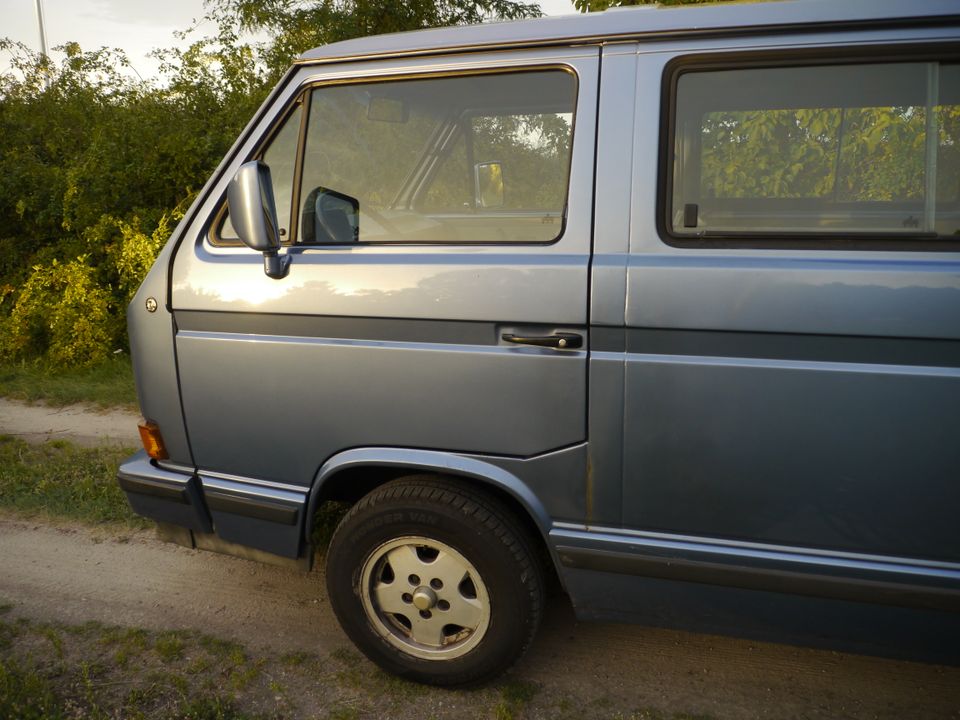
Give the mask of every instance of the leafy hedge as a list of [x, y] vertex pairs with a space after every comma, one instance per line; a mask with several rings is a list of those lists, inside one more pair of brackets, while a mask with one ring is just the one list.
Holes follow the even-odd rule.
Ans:
[[[116, 51], [83, 52], [75, 43], [58, 48], [63, 60], [58, 64], [8, 40], [0, 41], [0, 51], [11, 55], [12, 71], [0, 79], [0, 360], [43, 358], [56, 366], [94, 365], [125, 346], [124, 308], [190, 201], [266, 92], [266, 72], [251, 53], [232, 53], [228, 37], [200, 40], [187, 50], [162, 52], [169, 82], [162, 86], [131, 79], [123, 70], [127, 60]], [[232, 65], [220, 62], [228, 54]]]
[[[292, 58], [309, 47], [361, 35], [541, 14], [538, 6], [507, 0], [446, 0], [406, 3], [387, 0], [209, 0], [207, 18], [217, 27], [214, 36], [196, 40], [185, 50], [158, 50], [164, 80], [152, 83], [137, 79], [122, 53], [104, 48], [86, 52], [73, 42], [55, 49], [56, 61], [9, 40], [0, 40], [0, 51], [12, 69], [0, 77], [0, 360], [41, 359], [58, 366], [94, 365], [126, 346], [124, 314], [127, 303], [186, 207]], [[243, 40], [247, 31], [264, 31], [270, 39], [254, 44]]]

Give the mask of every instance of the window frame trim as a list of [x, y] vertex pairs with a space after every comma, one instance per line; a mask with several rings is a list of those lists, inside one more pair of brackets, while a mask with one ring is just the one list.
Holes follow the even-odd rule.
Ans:
[[[294, 183], [298, 177], [299, 166], [302, 161], [302, 145], [305, 133], [306, 113], [309, 109], [309, 96], [301, 88], [279, 112], [267, 131], [244, 162], [255, 160], [262, 160], [268, 146], [272, 143], [291, 116], [300, 107], [301, 113], [294, 170]], [[213, 246], [219, 248], [229, 248], [246, 247], [241, 239], [223, 239], [221, 233], [228, 211], [226, 194], [225, 192], [214, 213], [206, 234], [207, 241]], [[281, 247], [295, 246], [296, 228], [292, 223], [294, 200], [298, 200], [298, 187], [294, 185], [291, 189], [291, 208], [289, 217], [290, 229], [286, 236], [281, 239]]]
[[827, 46], [810, 49], [739, 50], [682, 54], [666, 62], [661, 75], [656, 221], [657, 232], [662, 242], [674, 248], [715, 249], [831, 250], [863, 250], [913, 252], [960, 252], [960, 237], [940, 236], [933, 237], [928, 233], [892, 233], [861, 231], [718, 231], [708, 236], [675, 233], [672, 228], [673, 185], [677, 112], [677, 90], [679, 78], [685, 73], [719, 70], [776, 69], [793, 67], [924, 62], [960, 63], [960, 43], [936, 41], [931, 43], [889, 44], [865, 46]]
[[[279, 113], [277, 121], [271, 125], [264, 138], [244, 162], [262, 157], [264, 151], [298, 103], [303, 106], [294, 175], [294, 186], [291, 201], [291, 231], [280, 245], [300, 249], [340, 249], [365, 246], [440, 247], [550, 246], [560, 242], [567, 230], [574, 151], [577, 134], [577, 117], [580, 110], [581, 81], [577, 67], [555, 60], [541, 63], [536, 62], [515, 66], [452, 69], [436, 71], [417, 71], [399, 74], [388, 73], [357, 77], [344, 77], [313, 81], [304, 83], [286, 107]], [[329, 86], [397, 82], [482, 75], [500, 75], [543, 72], [560, 71], [573, 77], [573, 101], [566, 175], [567, 179], [563, 205], [560, 211], [561, 225], [556, 236], [548, 241], [515, 241], [507, 240], [471, 241], [362, 241], [346, 244], [298, 243], [299, 231], [299, 203], [310, 110], [313, 92]], [[225, 195], [216, 211], [207, 234], [207, 240], [215, 247], [243, 247], [242, 241], [225, 241], [219, 235], [228, 208]]]

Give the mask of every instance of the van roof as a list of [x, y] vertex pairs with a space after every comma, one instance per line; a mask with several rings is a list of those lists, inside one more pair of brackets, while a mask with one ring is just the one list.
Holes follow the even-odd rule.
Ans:
[[914, 25], [935, 25], [960, 20], [960, 4], [955, 0], [788, 0], [783, 2], [733, 3], [698, 6], [647, 6], [613, 9], [606, 12], [545, 17], [536, 19], [439, 28], [358, 38], [318, 47], [304, 53], [297, 62], [309, 63], [351, 59], [432, 54], [454, 51], [467, 51], [637, 39], [656, 40], [691, 35], [711, 35], [756, 33], [769, 31], [810, 30], [823, 25], [850, 28]]

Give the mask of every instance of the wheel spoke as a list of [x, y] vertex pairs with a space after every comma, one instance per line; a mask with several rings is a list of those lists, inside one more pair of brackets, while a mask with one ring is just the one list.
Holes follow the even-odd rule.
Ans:
[[479, 599], [471, 598], [466, 598], [458, 594], [451, 601], [450, 610], [442, 613], [443, 618], [445, 623], [457, 625], [472, 630], [476, 629], [480, 624], [483, 614], [482, 604]]
[[403, 591], [399, 582], [395, 580], [393, 583], [387, 583], [379, 582], [373, 589], [373, 593], [375, 597], [378, 608], [383, 612], [399, 614], [409, 617], [413, 610], [411, 605], [403, 602], [401, 595]]
[[443, 586], [454, 592], [467, 575], [467, 571], [462, 562], [444, 551], [440, 551], [436, 558], [430, 563], [425, 564], [423, 572], [427, 574], [432, 578], [438, 578], [443, 582]]
[[427, 619], [422, 618], [419, 614], [414, 614], [409, 618], [412, 624], [411, 635], [413, 640], [420, 644], [438, 648], [443, 645], [445, 637], [443, 633], [443, 629], [445, 621], [440, 619], [435, 613], [431, 618]]
[[424, 570], [424, 564], [417, 554], [415, 545], [403, 545], [390, 551], [386, 556], [393, 570], [395, 578], [404, 582], [411, 575], [421, 575]]

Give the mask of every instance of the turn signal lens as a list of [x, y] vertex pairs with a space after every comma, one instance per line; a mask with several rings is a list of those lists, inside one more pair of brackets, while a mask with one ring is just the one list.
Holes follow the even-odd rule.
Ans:
[[155, 422], [145, 420], [138, 425], [140, 435], [143, 446], [147, 453], [152, 459], [159, 460], [166, 459], [168, 456], [159, 427]]

